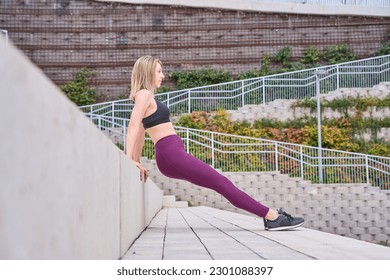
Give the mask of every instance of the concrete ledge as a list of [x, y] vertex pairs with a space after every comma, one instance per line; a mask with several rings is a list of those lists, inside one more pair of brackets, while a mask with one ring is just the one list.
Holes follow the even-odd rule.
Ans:
[[162, 207], [162, 191], [149, 179], [145, 185], [139, 180], [139, 171], [114, 144], [93, 125], [77, 107], [67, 99], [49, 79], [20, 52], [0, 38], [0, 127], [1, 134], [0, 159], [0, 259], [119, 259]]
[[199, 1], [177, 0], [100, 0], [95, 0], [102, 2], [117, 2], [135, 4], [152, 4], [159, 5], [182, 6], [201, 8], [210, 8], [223, 9], [247, 11], [254, 11], [276, 13], [308, 14], [319, 15], [344, 15], [369, 16], [390, 17], [390, 9], [382, 7], [373, 7], [349, 5], [322, 5], [306, 4], [284, 3], [274, 3], [270, 0], [269, 3], [259, 2], [252, 0], [205, 0]]

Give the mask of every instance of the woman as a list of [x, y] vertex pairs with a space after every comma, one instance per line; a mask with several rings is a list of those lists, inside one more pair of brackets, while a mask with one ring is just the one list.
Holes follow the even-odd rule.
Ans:
[[177, 135], [169, 118], [169, 110], [166, 105], [154, 99], [155, 90], [160, 87], [164, 77], [162, 70], [162, 64], [159, 59], [149, 56], [143, 56], [137, 60], [134, 66], [131, 79], [131, 93], [130, 97], [135, 103], [130, 120], [126, 140], [126, 153], [129, 158], [140, 170], [140, 179], [146, 181], [148, 176], [148, 172], [140, 162], [140, 158], [145, 139], [145, 130], [155, 144], [156, 158], [156, 162], [161, 173], [169, 177], [173, 178], [186, 180], [197, 185], [215, 190], [229, 200], [233, 205], [237, 207], [264, 218], [265, 230], [282, 230], [294, 228], [301, 226], [305, 221], [301, 218], [293, 217], [281, 210], [273, 210], [261, 204], [239, 189], [228, 179], [200, 160], [185, 152], [183, 143]]

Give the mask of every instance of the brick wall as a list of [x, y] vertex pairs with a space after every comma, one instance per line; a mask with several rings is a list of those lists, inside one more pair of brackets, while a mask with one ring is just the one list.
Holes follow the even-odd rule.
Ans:
[[[0, 28], [8, 30], [10, 39], [57, 84], [63, 84], [69, 81], [74, 73], [85, 65], [98, 73], [93, 83], [100, 93], [111, 95], [128, 94], [126, 89], [130, 82], [130, 70], [136, 59], [142, 55], [149, 54], [160, 57], [164, 63], [165, 73], [175, 70], [199, 69], [206, 66], [228, 70], [234, 75], [259, 67], [261, 57], [266, 54], [273, 56], [279, 48], [288, 45], [293, 46], [293, 59], [297, 59], [307, 47], [314, 46], [320, 49], [336, 44], [343, 43], [350, 45], [358, 57], [367, 57], [374, 53], [385, 39], [390, 23], [390, 17], [304, 15], [271, 13], [171, 6], [124, 4], [89, 1], [61, 0], [17, 1], [5, 0], [0, 2]], [[171, 85], [169, 78], [166, 84]]]

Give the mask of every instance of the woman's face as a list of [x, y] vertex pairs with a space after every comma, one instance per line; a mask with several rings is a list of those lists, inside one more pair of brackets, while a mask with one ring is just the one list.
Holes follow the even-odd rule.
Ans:
[[155, 71], [154, 80], [154, 84], [156, 89], [160, 87], [162, 82], [164, 78], [164, 76], [162, 70], [162, 66], [158, 63], [157, 63]]

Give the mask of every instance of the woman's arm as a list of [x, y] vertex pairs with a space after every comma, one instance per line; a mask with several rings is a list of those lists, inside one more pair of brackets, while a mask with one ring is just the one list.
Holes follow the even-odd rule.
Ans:
[[138, 135], [136, 137], [136, 141], [134, 147], [132, 159], [137, 162], [140, 162], [141, 155], [145, 140], [145, 130], [142, 124], [140, 124], [139, 127], [138, 131]]
[[129, 159], [140, 169], [140, 176], [141, 180], [146, 181], [147, 177], [147, 172], [145, 168], [139, 163], [140, 159], [142, 148], [144, 144], [145, 136], [145, 131], [142, 124], [142, 120], [144, 116], [145, 112], [149, 106], [154, 94], [146, 90], [142, 90], [136, 94], [135, 99], [135, 104], [131, 114], [130, 122], [129, 123], [126, 138], [126, 154]]

